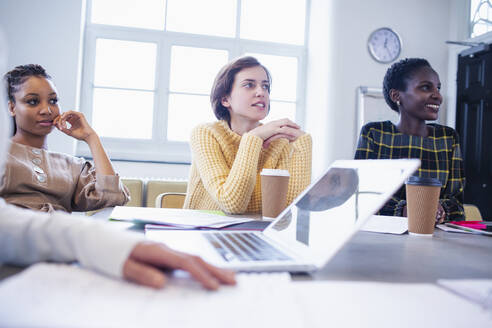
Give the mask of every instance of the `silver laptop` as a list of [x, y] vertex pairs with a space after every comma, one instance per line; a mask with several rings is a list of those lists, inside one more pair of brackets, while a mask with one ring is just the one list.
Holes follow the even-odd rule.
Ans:
[[148, 238], [165, 243], [175, 249], [198, 255], [215, 265], [240, 271], [312, 271], [322, 268], [328, 261], [374, 213], [376, 213], [404, 182], [420, 165], [420, 160], [358, 160], [336, 161], [302, 193], [262, 232], [250, 231], [184, 231], [150, 230], [145, 234]]

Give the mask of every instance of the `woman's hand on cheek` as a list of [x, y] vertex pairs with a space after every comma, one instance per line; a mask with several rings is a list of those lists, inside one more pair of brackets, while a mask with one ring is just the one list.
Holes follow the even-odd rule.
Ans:
[[85, 118], [85, 117], [82, 113], [75, 111], [67, 111], [57, 117], [54, 121], [55, 125], [58, 129], [64, 133], [77, 139], [87, 141], [89, 137], [96, 134]]

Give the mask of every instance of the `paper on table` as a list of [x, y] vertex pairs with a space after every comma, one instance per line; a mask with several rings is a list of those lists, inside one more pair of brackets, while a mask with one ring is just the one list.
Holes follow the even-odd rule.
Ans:
[[484, 308], [490, 311], [492, 316], [492, 279], [465, 279], [461, 280], [447, 279], [440, 279], [437, 283], [441, 286], [451, 291], [452, 292], [478, 304]]
[[389, 216], [385, 216], [373, 215], [366, 223], [361, 229], [361, 230], [365, 231], [383, 233], [398, 234], [402, 234], [408, 231], [408, 219], [405, 217]]
[[[0, 283], [0, 326], [87, 327], [237, 327], [363, 327], [460, 327], [491, 327], [492, 317], [480, 307], [434, 285], [426, 284], [398, 284], [363, 282], [317, 281], [291, 283], [288, 274], [267, 274], [237, 275], [238, 285], [234, 287], [223, 287], [217, 292], [207, 292], [195, 282], [182, 275], [171, 278], [167, 287], [162, 290], [155, 290], [109, 278], [75, 266], [48, 264], [38, 264]], [[439, 309], [457, 309], [452, 315]]]
[[252, 218], [233, 218], [221, 215], [200, 212], [195, 210], [179, 209], [140, 207], [116, 206], [113, 210], [109, 218], [113, 220], [128, 221], [138, 223], [147, 223], [169, 225], [186, 228], [202, 227], [215, 228], [220, 228], [235, 224], [252, 221]]
[[296, 297], [299, 301], [299, 310], [303, 312], [307, 322], [305, 327], [370, 327], [387, 328], [446, 327], [492, 327], [492, 316], [478, 306], [431, 284], [417, 284], [329, 281], [313, 281], [309, 282], [299, 282], [292, 284]]
[[455, 228], [448, 226], [444, 224], [440, 224], [436, 225], [436, 229], [437, 228], [444, 231], [448, 232], [461, 233], [471, 234], [471, 232]]
[[[257, 220], [238, 224], [230, 225], [226, 227], [219, 229], [222, 230], [245, 231], [262, 231], [268, 226], [269, 222], [265, 220]], [[145, 231], [156, 230], [196, 230], [198, 229], [209, 230], [209, 228], [198, 228], [194, 227], [192, 228], [177, 226], [162, 225], [150, 224], [145, 224]], [[217, 228], [212, 228], [215, 229]]]
[[[0, 326], [33, 327], [37, 326], [50, 327], [234, 327], [303, 327], [303, 319], [296, 307], [296, 301], [285, 286], [290, 285], [290, 277], [287, 273], [265, 274], [237, 274], [238, 285], [233, 287], [223, 286], [216, 292], [206, 291], [183, 272], [171, 278], [164, 290], [156, 290], [110, 278], [75, 266], [51, 264], [38, 264], [0, 283]], [[271, 315], [275, 308], [279, 315]]]
[[[445, 223], [445, 225], [451, 227], [466, 231], [470, 232], [474, 234], [480, 234], [485, 235], [492, 236], [492, 232], [487, 230], [482, 230], [481, 228], [477, 229], [476, 224], [474, 228], [473, 225], [459, 224], [449, 223]], [[485, 225], [482, 226], [486, 227]]]

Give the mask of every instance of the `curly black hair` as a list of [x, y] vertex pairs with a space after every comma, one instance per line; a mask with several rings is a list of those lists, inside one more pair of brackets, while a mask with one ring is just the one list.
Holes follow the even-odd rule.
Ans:
[[428, 61], [426, 59], [418, 58], [405, 58], [391, 65], [388, 69], [385, 75], [383, 82], [383, 94], [386, 102], [390, 107], [393, 111], [399, 112], [397, 104], [393, 102], [390, 96], [390, 90], [393, 89], [401, 91], [405, 91], [407, 87], [407, 82], [417, 70], [423, 67], [428, 67], [432, 68]]
[[19, 86], [23, 84], [30, 76], [36, 76], [51, 79], [51, 77], [47, 74], [45, 69], [41, 65], [33, 64], [26, 65], [21, 65], [16, 67], [12, 70], [8, 72], [4, 75], [4, 80], [6, 84], [7, 94], [9, 100], [15, 103], [15, 99], [13, 94], [18, 91]]
[[[15, 104], [15, 99], [14, 95], [19, 89], [20, 85], [22, 85], [29, 77], [34, 76], [46, 78], [51, 80], [51, 76], [47, 74], [45, 69], [41, 65], [33, 64], [23, 65], [17, 66], [12, 70], [8, 72], [4, 75], [5, 86], [7, 91], [6, 93], [9, 101]], [[13, 118], [13, 136], [16, 132], [15, 118]]]

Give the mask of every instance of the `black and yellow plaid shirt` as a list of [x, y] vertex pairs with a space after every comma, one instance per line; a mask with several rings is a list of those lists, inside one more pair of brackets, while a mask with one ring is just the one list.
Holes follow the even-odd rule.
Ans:
[[[463, 195], [465, 181], [462, 157], [457, 133], [452, 128], [436, 124], [429, 124], [429, 137], [423, 137], [407, 135], [398, 132], [396, 126], [388, 120], [383, 122], [372, 122], [367, 124], [362, 128], [355, 155], [355, 159], [391, 159], [412, 158], [421, 159], [421, 166], [418, 171], [419, 176], [438, 178], [442, 184], [440, 195], [440, 202], [446, 213], [446, 221], [464, 220]], [[379, 211], [379, 215], [402, 216], [403, 208], [406, 204], [406, 196], [404, 185]]]

